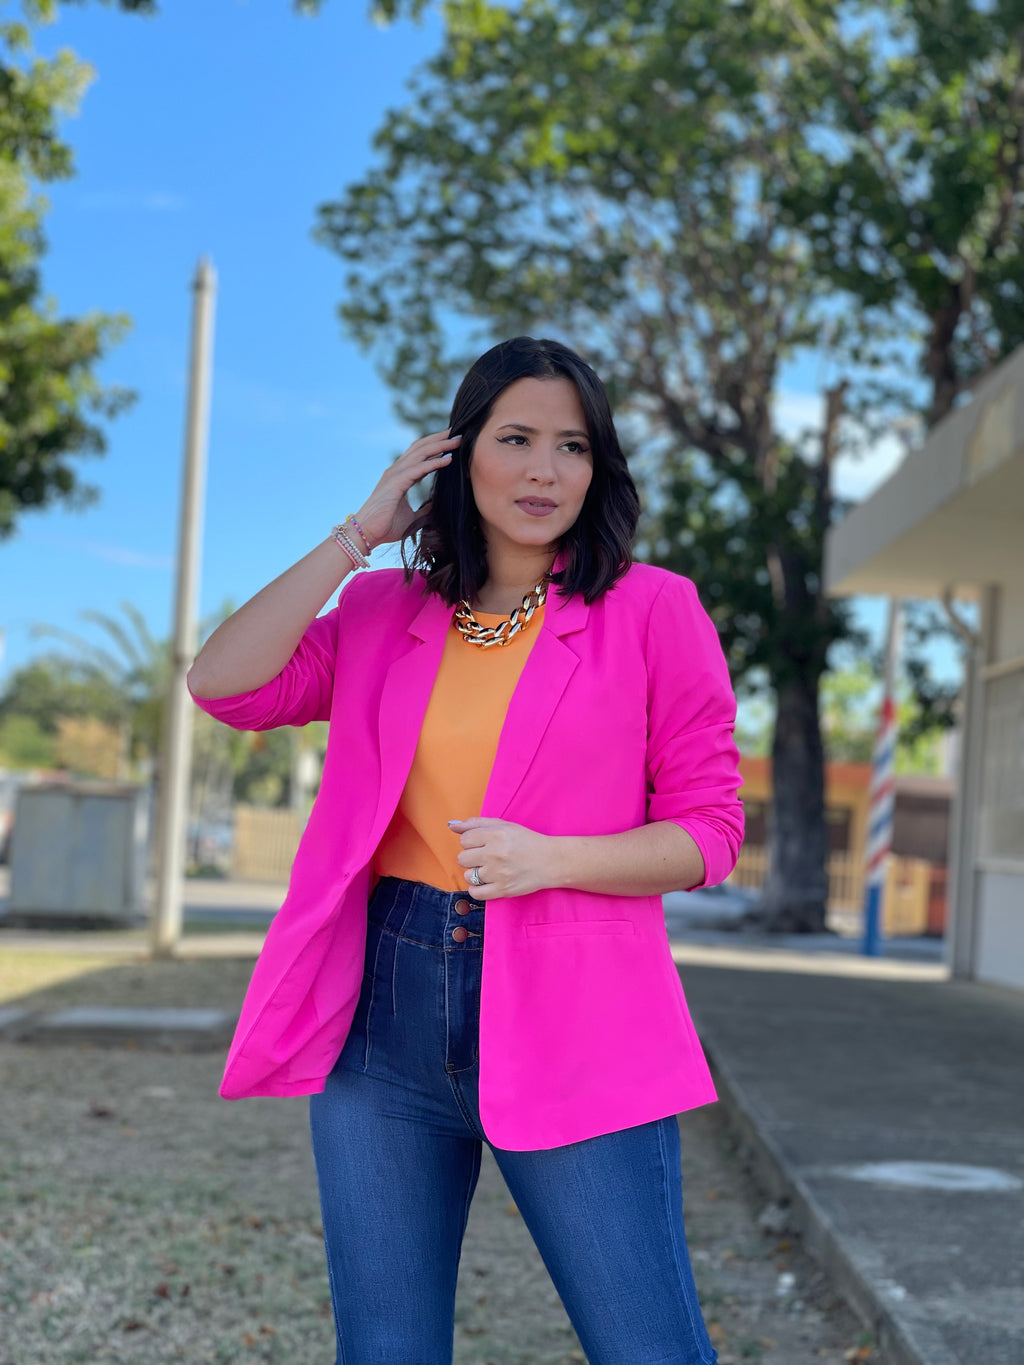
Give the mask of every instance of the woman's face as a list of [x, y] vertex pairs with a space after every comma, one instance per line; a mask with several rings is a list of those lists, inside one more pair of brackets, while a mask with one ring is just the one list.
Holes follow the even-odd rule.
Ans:
[[[515, 381], [500, 393], [475, 443], [469, 465], [469, 475], [489, 554], [502, 549], [556, 550], [559, 538], [574, 524], [580, 513], [593, 473], [593, 452], [577, 387], [567, 378], [538, 379], [530, 377]], [[541, 516], [526, 508], [530, 499], [553, 505]]]

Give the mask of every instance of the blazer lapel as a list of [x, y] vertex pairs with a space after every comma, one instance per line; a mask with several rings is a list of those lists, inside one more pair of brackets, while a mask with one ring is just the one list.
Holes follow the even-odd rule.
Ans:
[[393, 661], [387, 671], [381, 693], [378, 734], [381, 774], [377, 808], [370, 836], [370, 848], [377, 847], [397, 806], [411, 767], [430, 695], [440, 664], [447, 631], [453, 618], [454, 608], [447, 606], [437, 594], [431, 593], [408, 626], [412, 639], [407, 651]]
[[[554, 589], [547, 598], [540, 632], [526, 661], [510, 701], [481, 810], [481, 815], [502, 818], [530, 767], [551, 718], [579, 661], [579, 656], [563, 638], [585, 627], [590, 609], [579, 592], [564, 600]], [[553, 567], [556, 572], [565, 562], [561, 551]]]
[[[585, 627], [589, 610], [580, 593], [563, 600], [555, 589], [548, 596], [539, 633], [514, 689], [500, 737], [481, 813], [501, 818], [530, 766], [548, 724], [580, 659], [562, 638]], [[437, 594], [430, 594], [407, 628], [413, 643], [388, 668], [382, 689], [379, 713], [379, 744], [381, 775], [377, 808], [370, 834], [370, 848], [376, 848], [396, 808], [414, 759], [416, 746], [454, 612]], [[565, 564], [564, 552], [559, 552], [552, 567], [556, 572]]]

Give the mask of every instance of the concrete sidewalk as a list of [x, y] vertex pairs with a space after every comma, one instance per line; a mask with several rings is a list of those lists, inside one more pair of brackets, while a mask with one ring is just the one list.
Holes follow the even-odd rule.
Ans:
[[895, 1365], [1018, 1365], [1024, 1362], [1024, 995], [1000, 988], [947, 980], [941, 965], [772, 948], [734, 938], [732, 948], [694, 936], [672, 944], [689, 1003], [713, 1068], [721, 1100], [753, 1156], [759, 1178], [774, 1197], [789, 1203], [792, 1219]]

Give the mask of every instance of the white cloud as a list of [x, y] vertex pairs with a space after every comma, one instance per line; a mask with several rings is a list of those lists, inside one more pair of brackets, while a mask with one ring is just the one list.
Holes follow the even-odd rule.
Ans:
[[181, 196], [169, 191], [158, 190], [154, 191], [100, 191], [80, 195], [79, 204], [82, 209], [102, 212], [117, 211], [140, 211], [149, 213], [178, 212], [186, 208], [186, 200]]
[[112, 563], [132, 567], [170, 570], [174, 563], [173, 557], [169, 555], [158, 555], [104, 542], [80, 541], [75, 544], [75, 548], [95, 558]]

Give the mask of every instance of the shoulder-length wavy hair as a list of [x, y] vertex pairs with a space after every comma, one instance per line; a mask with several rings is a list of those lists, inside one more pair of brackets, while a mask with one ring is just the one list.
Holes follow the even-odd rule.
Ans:
[[[469, 465], [475, 443], [500, 393], [520, 378], [567, 378], [575, 384], [581, 401], [593, 455], [593, 473], [578, 520], [561, 536], [558, 549], [567, 551], [566, 565], [551, 580], [564, 598], [581, 591], [588, 605], [626, 573], [632, 562], [632, 545], [639, 516], [639, 496], [618, 440], [606, 391], [597, 375], [578, 354], [557, 341], [520, 336], [495, 345], [474, 363], [459, 386], [449, 417], [450, 434], [464, 437], [448, 466], [435, 470], [429, 496], [399, 541], [407, 586], [417, 571], [424, 577], [426, 590], [439, 594], [449, 606], [473, 598], [488, 578], [486, 546], [469, 476]], [[411, 561], [406, 558], [406, 542], [418, 538]]]

